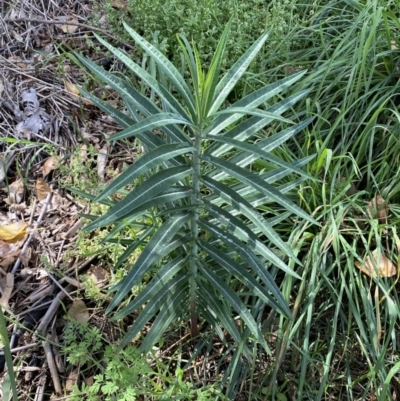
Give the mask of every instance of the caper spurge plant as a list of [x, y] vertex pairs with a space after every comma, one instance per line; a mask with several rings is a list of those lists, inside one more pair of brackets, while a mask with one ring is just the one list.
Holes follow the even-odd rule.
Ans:
[[[290, 164], [274, 156], [271, 151], [306, 127], [310, 120], [295, 125], [282, 116], [295, 102], [305, 96], [308, 91], [300, 91], [270, 106], [263, 106], [301, 78], [303, 74], [298, 73], [258, 90], [227, 106], [227, 98], [267, 39], [268, 33], [263, 34], [221, 78], [220, 71], [230, 26], [224, 30], [207, 74], [203, 71], [196, 47], [183, 37], [178, 38], [190, 75], [190, 81], [154, 46], [125, 24], [125, 28], [135, 41], [154, 61], [158, 68], [157, 75], [149, 73], [121, 51], [98, 37], [99, 41], [147, 85], [152, 96], [147, 98], [124, 80], [111, 74], [79, 54], [78, 58], [95, 76], [120, 94], [126, 106], [126, 112], [122, 112], [84, 90], [83, 94], [110, 115], [125, 129], [109, 139], [113, 141], [133, 137], [138, 138], [145, 149], [145, 154], [117, 178], [96, 199], [100, 201], [140, 179], [138, 184], [120, 201], [86, 227], [88, 231], [116, 223], [108, 240], [121, 229], [134, 223], [143, 222], [139, 237], [129, 242], [117, 265], [121, 265], [139, 245], [145, 246], [136, 262], [115, 289], [116, 293], [108, 308], [108, 313], [119, 307], [133, 288], [144, 288], [115, 313], [114, 319], [122, 318], [136, 310], [142, 310], [121, 343], [123, 347], [151, 321], [151, 327], [142, 345], [143, 350], [149, 349], [172, 324], [180, 319], [189, 319], [193, 337], [198, 335], [199, 318], [211, 324], [220, 336], [224, 336], [223, 327], [246, 354], [247, 339], [239, 331], [234, 316], [239, 316], [252, 339], [268, 349], [257, 318], [252, 315], [230, 281], [232, 277], [251, 294], [286, 316], [290, 316], [290, 310], [269, 270], [272, 265], [298, 278], [280, 255], [295, 259], [290, 247], [273, 229], [273, 223], [260, 212], [257, 205], [276, 202], [288, 212], [308, 221], [317, 223], [283, 193], [309, 177], [300, 168], [309, 158]], [[268, 124], [284, 122], [288, 128], [256, 142], [255, 135]], [[250, 168], [260, 159], [275, 167], [262, 175]], [[275, 181], [296, 174], [300, 177], [278, 188], [272, 185]], [[147, 284], [140, 287], [145, 274], [154, 267], [158, 271]], [[153, 216], [151, 225], [147, 216], [150, 210]]]

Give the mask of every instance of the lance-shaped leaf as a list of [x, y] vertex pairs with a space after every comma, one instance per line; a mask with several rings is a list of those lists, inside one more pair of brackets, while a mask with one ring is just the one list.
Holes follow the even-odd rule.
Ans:
[[236, 278], [237, 278], [251, 290], [252, 292], [263, 300], [273, 308], [279, 310], [280, 306], [276, 301], [270, 294], [268, 288], [262, 287], [246, 269], [227, 256], [216, 248], [209, 244], [205, 242], [200, 240], [200, 245], [215, 262], [224, 267]]
[[146, 85], [150, 88], [175, 112], [179, 113], [186, 118], [189, 118], [185, 111], [173, 97], [172, 95], [167, 92], [167, 94], [164, 93], [165, 88], [161, 88], [162, 85], [149, 73], [132, 60], [130, 57], [120, 50], [114, 47], [103, 39], [95, 33], [94, 34], [99, 41], [101, 43], [141, 79], [142, 83]]
[[167, 144], [160, 146], [145, 154], [114, 180], [95, 200], [96, 201], [101, 200], [110, 195], [111, 195], [121, 188], [127, 185], [132, 184], [134, 180], [147, 172], [151, 169], [176, 156], [181, 155], [194, 150], [194, 148], [182, 143], [173, 143], [171, 144]]
[[209, 162], [224, 171], [231, 176], [248, 185], [251, 186], [258, 191], [268, 196], [288, 210], [314, 224], [319, 225], [319, 223], [305, 212], [299, 207], [269, 184], [264, 181], [257, 175], [245, 169], [238, 167], [233, 164], [218, 158], [211, 156], [203, 156], [202, 159]]
[[251, 332], [257, 340], [264, 348], [269, 354], [270, 352], [269, 348], [261, 332], [260, 328], [252, 316], [249, 312], [244, 304], [236, 294], [221, 280], [210, 270], [204, 266], [200, 264], [199, 267], [201, 271], [212, 287], [224, 297], [233, 308], [240, 316], [243, 320]]
[[[209, 177], [205, 176], [200, 179], [205, 185], [215, 193], [223, 200], [229, 203], [234, 208], [248, 218], [255, 226], [259, 228], [262, 233], [275, 245], [283, 251], [289, 256], [296, 260], [295, 256], [290, 248], [273, 229], [265, 218], [245, 199], [225, 184], [216, 181]], [[287, 270], [289, 268], [278, 258], [270, 254], [269, 258], [274, 264], [278, 266], [283, 270]], [[219, 199], [212, 199], [213, 202], [217, 203]]]
[[[257, 143], [257, 147], [261, 149], [266, 152], [270, 152], [304, 129], [309, 124], [315, 119], [311, 118], [292, 127], [288, 128], [261, 141]], [[245, 167], [257, 159], [257, 155], [252, 155], [245, 152], [240, 152], [228, 160], [232, 163], [237, 165], [241, 167]]]
[[162, 170], [149, 178], [149, 179], [133, 190], [122, 200], [109, 210], [105, 215], [100, 217], [85, 228], [88, 231], [110, 224], [115, 221], [122, 218], [146, 202], [150, 202], [152, 198], [171, 187], [175, 183], [183, 179], [187, 176], [192, 173], [191, 167], [185, 166], [181, 166], [163, 170]]
[[208, 116], [212, 115], [218, 110], [234, 87], [239, 80], [243, 75], [250, 64], [264, 44], [270, 32], [266, 32], [247, 50], [231, 68], [220, 81], [216, 87], [214, 96], [212, 104], [209, 111]]
[[[239, 140], [244, 140], [252, 136], [260, 129], [272, 121], [271, 117], [262, 117], [254, 116], [240, 123], [229, 131], [223, 133], [222, 136], [225, 136]], [[285, 112], [291, 107], [309, 91], [301, 91], [275, 104], [267, 109], [266, 111], [275, 115], [279, 115]], [[215, 145], [210, 146], [206, 153], [210, 153], [214, 156], [221, 156], [232, 148], [232, 146], [215, 144]], [[215, 135], [219, 135], [220, 130], [216, 128], [205, 130], [204, 134]]]
[[183, 285], [179, 288], [178, 288], [171, 294], [167, 297], [159, 313], [154, 321], [152, 322], [151, 327], [140, 347], [143, 352], [149, 352], [154, 344], [156, 344], [160, 338], [171, 325], [173, 322], [177, 322], [183, 313], [188, 300], [188, 292], [186, 286]]
[[179, 256], [173, 260], [169, 263], [160, 269], [152, 279], [138, 295], [125, 307], [114, 315], [113, 319], [120, 319], [126, 316], [134, 311], [140, 307], [150, 299], [158, 294], [161, 289], [179, 272], [186, 261], [186, 258], [182, 256]]
[[[219, 220], [222, 224], [226, 225], [230, 232], [243, 241], [246, 242], [251, 249], [290, 275], [299, 279], [302, 279], [291, 269], [273, 252], [265, 246], [251, 230], [239, 219], [230, 214], [229, 212], [222, 208], [207, 202], [206, 203], [206, 208], [210, 213], [213, 216]], [[272, 230], [272, 225], [270, 225], [270, 226]], [[285, 253], [289, 256], [291, 255]]]
[[179, 123], [185, 125], [192, 125], [189, 121], [180, 116], [176, 114], [168, 113], [157, 113], [159, 114], [152, 115], [129, 127], [125, 129], [117, 134], [114, 135], [109, 139], [114, 140], [119, 140], [127, 138], [132, 136], [136, 136], [142, 132], [165, 126], [166, 125]]
[[162, 258], [168, 251], [168, 247], [177, 232], [190, 218], [190, 214], [185, 214], [181, 215], [177, 215], [170, 218], [161, 226], [157, 232], [148, 243], [140, 255], [138, 259], [128, 274], [123, 280], [121, 285], [117, 293], [107, 309], [107, 313], [115, 309], [133, 287], [133, 286], [137, 285], [149, 268], [150, 268]]
[[228, 232], [223, 230], [211, 223], [200, 220], [199, 223], [204, 229], [208, 231], [221, 241], [225, 243], [229, 249], [231, 249], [238, 253], [254, 270], [266, 286], [276, 300], [280, 311], [287, 316], [291, 318], [291, 313], [283, 297], [271, 276], [255, 254], [242, 242]]
[[207, 135], [206, 137], [222, 143], [230, 144], [237, 148], [246, 152], [252, 155], [256, 160], [258, 156], [262, 158], [279, 166], [283, 167], [307, 178], [314, 180], [315, 178], [304, 172], [293, 165], [294, 164], [287, 163], [279, 158], [267, 152], [260, 148], [260, 143], [255, 144], [251, 144], [226, 137], [211, 136]]
[[[231, 107], [234, 108], [246, 108], [251, 110], [263, 104], [274, 96], [287, 89], [304, 75], [304, 71], [299, 73], [295, 74], [261, 88], [249, 94], [235, 102]], [[210, 127], [207, 127], [207, 132], [212, 131], [212, 134], [217, 134], [224, 128], [232, 124], [240, 118], [243, 117], [239, 114], [228, 115], [220, 115], [211, 123]]]
[[202, 291], [199, 291], [199, 299], [203, 305], [207, 305], [207, 309], [217, 316], [219, 320], [222, 325], [232, 337], [237, 344], [241, 343], [242, 338], [238, 330], [230, 310], [224, 307], [218, 299], [218, 297], [213, 289], [213, 287], [209, 288], [207, 279], [207, 286], [205, 283], [199, 282], [199, 287]]
[[[124, 101], [127, 107], [131, 114], [136, 114], [134, 118], [135, 118], [137, 122], [141, 121], [143, 115], [146, 117], [164, 112], [151, 102], [148, 98], [137, 91], [133, 87], [129, 92], [130, 97], [123, 96]], [[187, 136], [178, 126], [174, 125], [162, 126], [162, 131], [169, 137], [171, 141], [176, 142], [182, 142], [191, 143], [189, 138]], [[184, 114], [183, 116], [188, 120], [190, 120]], [[140, 111], [141, 115], [137, 113]]]
[[[133, 324], [124, 337], [122, 341], [119, 346], [119, 348], [122, 348], [134, 338], [153, 317], [161, 308], [165, 303], [170, 295], [174, 293], [177, 289], [182, 288], [186, 279], [188, 278], [184, 275], [173, 278], [162, 288], [157, 296], [151, 299], [143, 310], [135, 320]], [[116, 320], [113, 317], [112, 320]]]
[[124, 22], [124, 26], [127, 31], [139, 46], [143, 48], [143, 50], [151, 56], [159, 67], [163, 72], [170, 80], [172, 84], [185, 101], [185, 104], [189, 111], [191, 115], [195, 115], [194, 109], [194, 103], [192, 94], [184, 79], [175, 66], [155, 47], [149, 42], [143, 38], [131, 28]]

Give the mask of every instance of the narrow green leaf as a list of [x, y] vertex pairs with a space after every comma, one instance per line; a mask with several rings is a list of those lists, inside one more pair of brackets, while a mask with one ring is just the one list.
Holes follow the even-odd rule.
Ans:
[[150, 227], [142, 234], [141, 234], [137, 240], [132, 242], [133, 243], [129, 245], [118, 259], [114, 267], [114, 271], [117, 271], [122, 265], [137, 248], [143, 244], [150, 234], [154, 231], [155, 227]]
[[161, 86], [155, 78], [131, 59], [130, 57], [120, 50], [112, 46], [108, 42], [101, 38], [98, 34], [94, 33], [95, 36], [100, 43], [101, 43], [133, 72], [140, 77], [141, 81], [154, 91], [170, 109], [177, 113], [189, 118], [186, 112], [173, 97], [167, 90], [167, 97], [165, 92], [165, 88], [161, 88]]
[[[223, 135], [238, 140], [244, 140], [256, 134], [261, 129], [273, 120], [268, 117], [260, 117], [254, 116], [240, 123], [227, 132], [223, 133]], [[309, 91], [302, 91], [291, 96], [270, 107], [266, 110], [267, 112], [280, 115], [286, 111], [291, 107]], [[211, 146], [206, 152], [218, 157], [219, 157], [231, 149], [233, 147], [229, 145], [222, 145], [217, 146]], [[219, 134], [229, 121], [224, 121], [224, 124], [205, 131], [204, 134], [215, 135]], [[243, 115], [236, 114], [237, 117], [234, 121], [238, 120]]]
[[269, 184], [264, 181], [257, 175], [245, 169], [239, 167], [233, 164], [218, 158], [211, 156], [203, 156], [202, 159], [209, 162], [224, 171], [231, 176], [248, 185], [251, 186], [258, 191], [268, 196], [288, 210], [310, 222], [316, 225], [320, 224], [299, 207]]
[[124, 22], [123, 21], [124, 26], [127, 31], [140, 47], [151, 56], [163, 72], [170, 80], [178, 92], [182, 97], [184, 99], [185, 103], [188, 108], [191, 115], [195, 115], [194, 108], [194, 103], [193, 99], [192, 94], [184, 79], [174, 65], [155, 47], [149, 42], [144, 39]]
[[[273, 308], [280, 311], [280, 306], [273, 297], [271, 297], [269, 293], [269, 289], [262, 287], [246, 269], [224, 254], [226, 253], [221, 252], [216, 248], [209, 244], [205, 242], [200, 240], [200, 245], [215, 262], [222, 266], [230, 272], [234, 277], [238, 279], [249, 288], [249, 290]], [[278, 287], [276, 287], [276, 291], [279, 291]]]
[[178, 256], [178, 257], [160, 269], [152, 279], [136, 297], [125, 307], [114, 315], [113, 320], [121, 319], [129, 314], [133, 312], [140, 307], [146, 302], [153, 297], [160, 293], [159, 292], [181, 269], [186, 260], [186, 258], [182, 256]]
[[231, 115], [232, 114], [236, 114], [244, 116], [246, 115], [251, 116], [255, 116], [259, 117], [268, 118], [272, 121], [276, 120], [290, 124], [293, 124], [293, 121], [280, 116], [279, 114], [269, 112], [264, 110], [258, 109], [253, 109], [234, 107], [232, 106], [228, 108], [215, 113], [216, 116], [227, 114]]
[[[129, 93], [130, 97], [123, 96], [124, 101], [131, 113], [135, 115], [135, 120], [139, 123], [142, 119], [142, 115], [146, 117], [164, 112], [157, 107], [152, 101], [133, 88], [127, 90]], [[169, 125], [162, 127], [162, 130], [168, 137], [172, 142], [182, 142], [190, 144], [191, 142], [187, 135], [176, 125]], [[174, 114], [180, 115], [179, 112]], [[181, 115], [186, 118], [185, 114]], [[138, 114], [139, 111], [142, 114]]]
[[220, 81], [217, 86], [215, 92], [214, 98], [208, 114], [209, 117], [214, 114], [220, 107], [226, 99], [229, 94], [239, 80], [245, 72], [250, 64], [257, 54], [262, 47], [268, 36], [269, 32], [266, 32], [257, 40], [254, 43], [239, 59], [231, 68]]
[[152, 348], [162, 336], [168, 328], [170, 328], [173, 322], [178, 323], [184, 311], [184, 308], [188, 300], [188, 294], [187, 287], [183, 286], [175, 290], [173, 294], [169, 295], [156, 318], [152, 323], [150, 329], [140, 347], [143, 352], [149, 352]]
[[127, 138], [132, 136], [136, 136], [142, 132], [162, 127], [166, 125], [175, 124], [191, 125], [191, 123], [187, 120], [178, 115], [169, 113], [160, 113], [153, 115], [149, 116], [137, 123], [110, 137], [110, 140], [119, 140]]
[[[262, 233], [275, 245], [300, 264], [295, 257], [295, 256], [290, 248], [273, 229], [265, 218], [245, 199], [233, 189], [226, 185], [216, 181], [209, 177], [205, 176], [200, 179], [205, 185], [239, 212], [249, 219], [255, 226], [259, 228]], [[287, 270], [287, 266], [278, 258], [271, 254], [270, 253], [269, 259], [283, 270]], [[217, 200], [213, 200], [214, 203]]]
[[209, 112], [216, 89], [218, 80], [220, 76], [221, 67], [224, 53], [231, 26], [232, 20], [232, 18], [226, 25], [222, 34], [220, 38], [215, 52], [211, 61], [210, 65], [205, 81], [204, 85], [203, 102], [203, 115], [206, 116]]
[[270, 350], [264, 338], [258, 325], [243, 303], [237, 295], [221, 280], [205, 266], [199, 265], [201, 271], [208, 281], [228, 302], [233, 308], [240, 316], [246, 324], [249, 329], [254, 336], [269, 354]]
[[[242, 339], [234, 320], [231, 315], [231, 311], [227, 310], [221, 305], [215, 292], [206, 285], [201, 281], [199, 281], [199, 297], [202, 301], [201, 303], [204, 305], [208, 305], [208, 309], [217, 316], [219, 320], [223, 326], [232, 337], [238, 345]], [[208, 279], [206, 282], [208, 283]]]
[[[284, 130], [265, 139], [257, 143], [257, 146], [266, 152], [270, 152], [304, 129], [309, 124], [315, 119], [311, 118], [294, 126]], [[257, 159], [257, 155], [251, 155], [244, 152], [240, 152], [228, 160], [231, 162], [241, 167], [246, 167]], [[217, 179], [216, 177], [213, 178]]]
[[134, 124], [136, 121], [131, 118], [117, 109], [113, 107], [107, 102], [100, 99], [96, 96], [87, 91], [83, 88], [79, 86], [79, 90], [82, 95], [105, 113], [110, 116], [119, 124], [124, 128], [126, 128]]
[[181, 155], [194, 150], [194, 148], [182, 143], [173, 143], [171, 144], [167, 144], [160, 146], [145, 154], [137, 160], [125, 171], [112, 182], [94, 201], [98, 201], [114, 193], [119, 189], [127, 185], [132, 184], [134, 180], [147, 172], [151, 169], [176, 156]]
[[[254, 232], [249, 229], [241, 220], [235, 217], [222, 208], [207, 202], [206, 207], [210, 214], [219, 220], [223, 224], [227, 226], [228, 230], [238, 238], [243, 241], [255, 252], [264, 257], [264, 258], [295, 278], [302, 279], [291, 269], [272, 251], [265, 246], [257, 237]], [[268, 223], [272, 231], [272, 226], [268, 221]], [[292, 256], [284, 251], [285, 252], [288, 256]]]
[[[261, 143], [251, 144], [226, 137], [216, 136], [212, 136], [207, 135], [206, 137], [214, 140], [218, 142], [229, 144], [233, 146], [238, 149], [245, 151], [247, 154], [254, 155], [253, 157], [257, 160], [257, 155], [264, 159], [277, 165], [283, 167], [307, 178], [313, 180], [318, 180], [314, 177], [313, 177], [299, 169], [292, 164], [284, 162], [279, 158], [261, 149]], [[228, 161], [232, 163], [231, 159]]]
[[190, 218], [190, 214], [185, 214], [181, 215], [177, 215], [170, 218], [165, 222], [162, 225], [157, 232], [148, 243], [129, 273], [123, 280], [120, 288], [108, 307], [106, 313], [110, 312], [117, 307], [132, 288], [137, 285], [149, 268], [159, 261], [164, 255], [167, 248], [174, 236], [178, 231]]
[[228, 249], [232, 249], [238, 254], [253, 268], [256, 273], [265, 284], [276, 300], [279, 307], [279, 311], [288, 317], [291, 317], [291, 313], [282, 295], [268, 271], [255, 254], [242, 242], [228, 232], [223, 230], [211, 223], [200, 220], [199, 223], [203, 228], [211, 233], [221, 241], [225, 243]]
[[[230, 107], [235, 108], [246, 108], [251, 110], [263, 104], [270, 99], [291, 86], [295, 82], [303, 76], [304, 72], [295, 74], [266, 86], [249, 94], [236, 102]], [[242, 118], [242, 114], [225, 115], [219, 115], [206, 130], [207, 133], [214, 135], [218, 134], [222, 129], [232, 124], [240, 118]], [[303, 96], [309, 91], [304, 91]], [[266, 110], [271, 112], [271, 110]]]
[[152, 200], [152, 198], [171, 187], [174, 184], [192, 173], [192, 169], [186, 165], [163, 170], [153, 175], [146, 181], [134, 189], [122, 200], [110, 209], [107, 213], [88, 225], [84, 229], [88, 231], [110, 224], [117, 220], [122, 218], [142, 205]]
[[[157, 296], [151, 299], [143, 310], [135, 320], [133, 324], [124, 337], [119, 345], [119, 349], [123, 348], [127, 344], [142, 330], [144, 326], [150, 322], [153, 317], [161, 308], [165, 303], [170, 295], [182, 288], [182, 284], [187, 281], [187, 277], [185, 275], [181, 275], [176, 277], [171, 280], [162, 288]], [[117, 320], [114, 317], [110, 320]]]

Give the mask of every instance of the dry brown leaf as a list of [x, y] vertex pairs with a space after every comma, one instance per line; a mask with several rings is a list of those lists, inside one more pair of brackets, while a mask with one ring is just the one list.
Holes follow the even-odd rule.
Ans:
[[67, 82], [69, 81], [64, 80], [64, 84], [66, 91], [74, 95], [79, 95], [79, 90], [73, 83]]
[[385, 255], [379, 253], [377, 248], [372, 253], [372, 260], [368, 255], [363, 264], [357, 261], [356, 261], [354, 265], [364, 273], [371, 277], [389, 277], [393, 276], [397, 274], [397, 270], [395, 266], [392, 261], [388, 259]]
[[88, 387], [93, 385], [94, 381], [94, 376], [88, 376], [90, 377], [85, 377], [85, 383]]
[[44, 177], [45, 177], [52, 171], [57, 167], [57, 158], [53, 156], [48, 158], [41, 168], [41, 169], [43, 176]]
[[21, 203], [25, 193], [25, 187], [23, 181], [19, 179], [10, 184], [9, 189], [9, 196], [6, 202], [11, 205]]
[[70, 371], [66, 380], [65, 390], [70, 393], [73, 389], [78, 383], [79, 373], [79, 369], [74, 369]]
[[128, 10], [128, 6], [127, 5], [124, 1], [120, 0], [113, 0], [111, 4], [112, 4], [113, 8], [120, 9]]
[[13, 242], [21, 240], [21, 238], [25, 236], [26, 233], [27, 223], [23, 222], [16, 222], [18, 223], [13, 223], [5, 225], [1, 225], [0, 228], [0, 239], [9, 242]]
[[[61, 30], [65, 33], [73, 33], [77, 31], [78, 27], [77, 25], [71, 25], [67, 23], [60, 26]], [[68, 22], [72, 23], [77, 24], [78, 22], [77, 18], [72, 18], [72, 19], [68, 21]]]
[[94, 267], [90, 268], [87, 274], [98, 288], [102, 288], [103, 287], [107, 284], [107, 282], [109, 275], [107, 271], [103, 268], [99, 266], [92, 266]]
[[98, 177], [102, 180], [104, 181], [105, 177], [105, 171], [107, 159], [108, 151], [108, 146], [106, 145], [101, 149], [100, 149], [97, 160], [98, 166]]
[[35, 189], [36, 187], [37, 196], [39, 201], [46, 199], [47, 195], [51, 192], [51, 189], [48, 184], [43, 181], [42, 179], [38, 178], [36, 182]]
[[11, 273], [7, 273], [3, 271], [0, 271], [0, 294], [1, 292], [0, 305], [1, 305], [5, 307], [8, 307], [9, 300], [12, 294], [12, 293], [14, 286], [14, 275]]
[[89, 100], [85, 98], [79, 96], [80, 92], [76, 85], [65, 80], [64, 79], [64, 84], [66, 91], [72, 95], [73, 97], [78, 98], [86, 105], [93, 105], [93, 103]]
[[368, 205], [368, 209], [372, 218], [377, 219], [380, 223], [384, 223], [387, 221], [388, 211], [389, 209], [388, 204], [380, 195], [376, 195], [369, 203]]
[[90, 316], [87, 308], [86, 305], [83, 300], [74, 300], [68, 312], [68, 316], [74, 320], [75, 320], [80, 323], [85, 323], [89, 321]]

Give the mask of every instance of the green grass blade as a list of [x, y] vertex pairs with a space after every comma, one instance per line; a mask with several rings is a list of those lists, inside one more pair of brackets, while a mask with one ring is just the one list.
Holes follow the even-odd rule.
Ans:
[[137, 285], [149, 268], [150, 268], [164, 256], [174, 236], [178, 231], [190, 218], [190, 214], [182, 214], [171, 217], [165, 222], [163, 224], [148, 243], [129, 273], [123, 280], [116, 294], [107, 309], [106, 313], [110, 312], [118, 306], [134, 285]]
[[110, 195], [111, 195], [121, 188], [127, 185], [132, 184], [134, 180], [147, 172], [151, 169], [174, 157], [194, 150], [194, 148], [182, 143], [173, 143], [160, 146], [153, 150], [145, 154], [140, 158], [110, 184], [95, 200], [96, 201], [101, 200]]
[[167, 190], [174, 184], [192, 173], [192, 169], [186, 165], [163, 170], [155, 174], [139, 186], [134, 189], [122, 200], [110, 209], [107, 213], [85, 227], [85, 230], [89, 231], [112, 223], [117, 220], [126, 216], [131, 212], [142, 205], [151, 201], [153, 197]]

